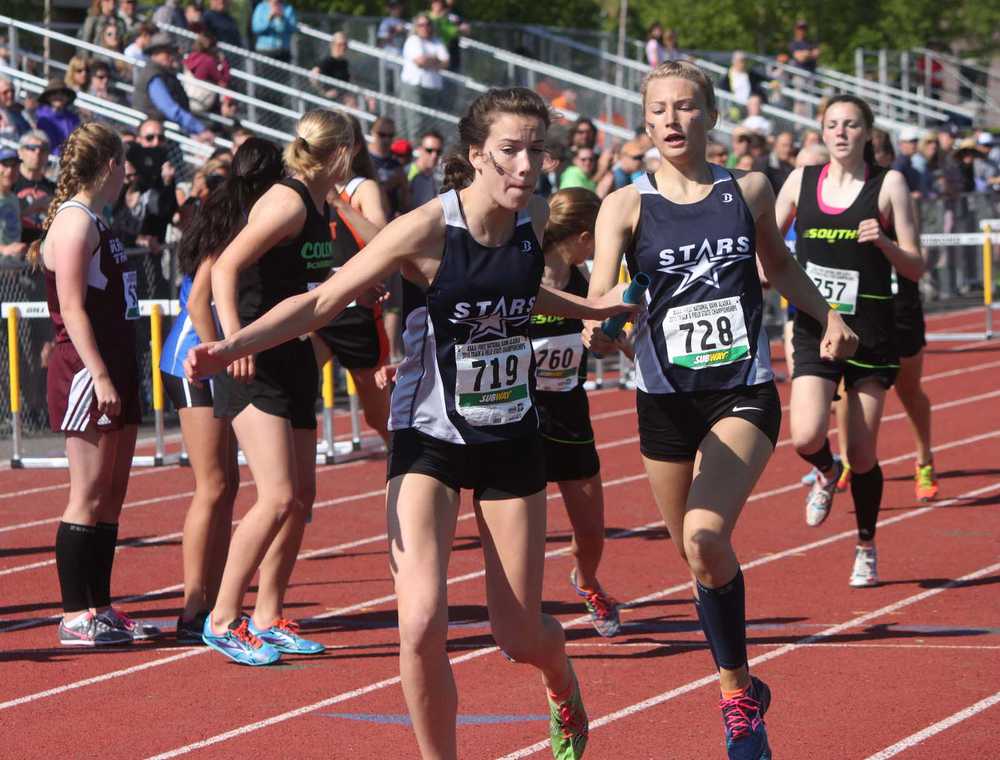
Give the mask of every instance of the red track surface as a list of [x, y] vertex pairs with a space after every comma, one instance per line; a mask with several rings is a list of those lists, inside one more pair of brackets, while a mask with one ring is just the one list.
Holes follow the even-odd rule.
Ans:
[[[799, 478], [806, 467], [787, 444], [787, 430], [742, 519], [735, 539], [747, 579], [750, 656], [775, 693], [767, 725], [778, 758], [867, 758], [896, 745], [877, 757], [938, 758], [996, 758], [1000, 694], [1000, 465], [1000, 346], [931, 344], [925, 367], [926, 389], [935, 407], [934, 435], [942, 499], [930, 508], [913, 503], [913, 436], [892, 393], [879, 440], [887, 487], [878, 538], [881, 588], [853, 591], [846, 584], [854, 551], [850, 495], [839, 495], [830, 518], [819, 530], [805, 527]], [[293, 579], [288, 612], [331, 649], [322, 657], [285, 659], [277, 668], [238, 667], [203, 649], [172, 646], [170, 639], [113, 652], [66, 650], [54, 646], [59, 601], [52, 546], [69, 479], [64, 471], [0, 471], [0, 727], [5, 728], [0, 757], [85, 756], [112, 749], [141, 757], [164, 755], [378, 758], [417, 757], [398, 680], [394, 600], [387, 567], [382, 500], [383, 460], [320, 468], [317, 508]], [[693, 614], [684, 570], [665, 537], [639, 462], [632, 392], [613, 390], [592, 394], [592, 408], [603, 463], [609, 532], [600, 578], [614, 595], [629, 603], [621, 636], [604, 641], [590, 628], [569, 585], [568, 522], [558, 497], [551, 496], [545, 606], [565, 624], [592, 725], [590, 758], [724, 758], [711, 664]], [[460, 693], [460, 757], [547, 757], [544, 696], [537, 675], [498, 656], [487, 628], [478, 537], [466, 503], [450, 567], [451, 649]], [[130, 615], [172, 623], [181, 604], [179, 533], [193, 481], [186, 468], [137, 471], [129, 490], [113, 586]], [[962, 313], [932, 319], [932, 330], [971, 329], [980, 317]], [[253, 502], [249, 483], [240, 491], [238, 514]]]

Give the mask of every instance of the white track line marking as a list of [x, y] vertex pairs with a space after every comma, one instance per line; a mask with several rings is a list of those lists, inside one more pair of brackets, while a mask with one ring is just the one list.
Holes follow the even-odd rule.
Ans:
[[865, 760], [886, 760], [921, 743], [927, 739], [948, 729], [957, 724], [986, 710], [1000, 702], [1000, 690], [992, 695], [916, 733], [870, 756]]
[[[400, 683], [400, 677], [396, 676], [331, 697], [324, 700], [259, 721], [152, 757], [147, 760], [165, 760], [256, 731], [324, 708], [357, 697]], [[932, 506], [880, 522], [879, 527], [956, 503], [964, 499], [973, 498], [1000, 488], [1000, 481]], [[770, 659], [792, 650], [788, 647], [803, 646], [843, 630], [843, 626], [853, 627], [870, 618], [870, 613], [815, 635], [761, 656]], [[500, 651], [494, 646], [475, 650], [450, 659], [450, 664], [455, 665]], [[798, 548], [765, 557], [743, 566], [744, 569], [776, 561], [785, 556], [797, 555], [806, 549]], [[954, 581], [947, 585], [921, 593], [909, 599], [924, 598], [936, 594], [958, 582]], [[589, 616], [582, 616], [563, 625], [568, 627], [589, 622]], [[673, 593], [690, 588], [690, 580], [674, 587]], [[913, 602], [902, 601], [888, 606], [898, 610]], [[838, 538], [854, 537], [856, 531], [844, 531]], [[708, 684], [717, 679], [716, 675], [701, 680]], [[806, 546], [824, 545], [832, 542], [828, 540]], [[667, 590], [644, 598], [653, 598], [665, 594]], [[536, 746], [540, 749], [548, 746], [548, 741]], [[632, 600], [629, 605], [636, 604], [641, 600]], [[762, 660], [759, 656], [751, 664]], [[991, 435], [1000, 435], [1000, 431], [996, 431]], [[963, 580], [968, 580], [973, 576], [966, 576]], [[991, 567], [1000, 568], [1000, 564]], [[517, 758], [522, 755], [510, 755]], [[988, 572], [979, 571], [982, 575]]]
[[[888, 615], [956, 587], [965, 582], [985, 576], [1000, 570], [1000, 562], [970, 573], [936, 588], [927, 590], [902, 599], [829, 628], [750, 659], [747, 665], [754, 666], [782, 656], [850, 629], [859, 627], [872, 620]], [[591, 731], [656, 706], [718, 681], [718, 673], [713, 673], [614, 712], [590, 722]], [[547, 740], [503, 756], [500, 760], [517, 760], [534, 754], [549, 746], [550, 742]], [[989, 488], [996, 488], [999, 484], [995, 484]]]

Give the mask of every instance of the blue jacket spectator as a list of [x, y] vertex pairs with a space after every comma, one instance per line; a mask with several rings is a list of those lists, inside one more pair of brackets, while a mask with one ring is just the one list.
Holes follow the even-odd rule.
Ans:
[[287, 62], [291, 61], [291, 37], [297, 30], [297, 18], [293, 8], [281, 0], [261, 0], [254, 9], [252, 17], [252, 30], [256, 38], [255, 50], [270, 57]]
[[60, 79], [53, 79], [39, 97], [39, 107], [37, 113], [37, 127], [46, 133], [49, 139], [53, 154], [59, 154], [61, 146], [81, 121], [72, 104], [77, 94]]

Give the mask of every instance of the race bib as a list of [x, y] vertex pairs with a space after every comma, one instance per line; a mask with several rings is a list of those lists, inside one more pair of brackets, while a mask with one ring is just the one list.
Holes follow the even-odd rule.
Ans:
[[134, 271], [122, 271], [124, 296], [125, 316], [125, 320], [135, 320], [140, 318], [140, 309], [138, 295], [137, 273]]
[[584, 350], [580, 333], [533, 339], [532, 343], [536, 366], [535, 370], [536, 388], [541, 391], [556, 392], [569, 392], [577, 386], [579, 369]]
[[516, 336], [493, 341], [455, 345], [456, 378], [455, 405], [460, 415], [473, 426], [501, 425], [516, 422], [523, 418], [532, 405], [529, 390], [529, 371], [531, 360], [531, 345], [525, 336]]
[[819, 266], [807, 261], [806, 270], [807, 274], [813, 281], [832, 309], [840, 313], [850, 315], [855, 315], [858, 292], [859, 272], [852, 270], [846, 270]]
[[747, 330], [739, 296], [682, 306], [668, 310], [663, 322], [669, 363], [695, 370], [724, 365], [746, 360], [750, 353]]

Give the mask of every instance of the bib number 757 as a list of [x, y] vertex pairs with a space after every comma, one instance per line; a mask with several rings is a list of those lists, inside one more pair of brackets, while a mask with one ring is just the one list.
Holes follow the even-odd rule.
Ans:
[[723, 365], [745, 360], [749, 357], [749, 344], [743, 312], [739, 297], [728, 298], [677, 307], [669, 310], [664, 318], [663, 327], [667, 346], [668, 360], [672, 364], [694, 370]]

